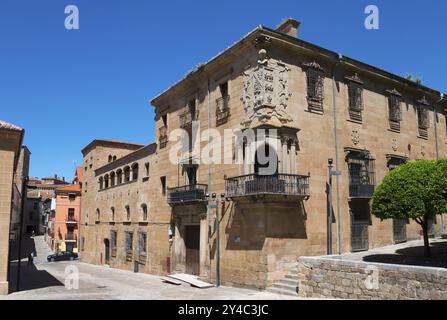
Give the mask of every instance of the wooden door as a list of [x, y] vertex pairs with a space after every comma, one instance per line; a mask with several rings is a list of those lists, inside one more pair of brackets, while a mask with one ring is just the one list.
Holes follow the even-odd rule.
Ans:
[[200, 253], [200, 226], [185, 226], [185, 236], [186, 258], [186, 273], [188, 274], [199, 275]]

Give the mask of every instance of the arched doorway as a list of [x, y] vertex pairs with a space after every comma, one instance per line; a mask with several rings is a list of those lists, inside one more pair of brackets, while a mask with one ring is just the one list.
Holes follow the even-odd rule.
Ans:
[[105, 264], [108, 265], [109, 265], [110, 261], [110, 243], [109, 239], [104, 239], [104, 244], [105, 260]]

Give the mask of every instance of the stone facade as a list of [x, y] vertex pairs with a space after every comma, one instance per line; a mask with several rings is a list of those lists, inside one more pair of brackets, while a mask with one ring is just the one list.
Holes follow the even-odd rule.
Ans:
[[[215, 207], [207, 209], [204, 193], [226, 196], [224, 203], [218, 202], [220, 269], [221, 280], [225, 284], [263, 289], [283, 276], [296, 264], [297, 257], [327, 253], [328, 179], [328, 159], [334, 159], [335, 170], [340, 171], [339, 184], [340, 221], [333, 219], [333, 251], [337, 250], [337, 223], [341, 230], [340, 248], [342, 252], [375, 247], [420, 237], [420, 227], [412, 222], [400, 224], [402, 240], [393, 236], [393, 221], [381, 221], [367, 213], [372, 189], [396, 164], [415, 159], [433, 159], [447, 156], [446, 118], [440, 99], [440, 93], [379, 69], [329, 51], [290, 36], [292, 29], [300, 24], [290, 20], [278, 30], [288, 30], [288, 35], [260, 26], [219, 55], [190, 73], [186, 77], [152, 100], [156, 114], [155, 130], [157, 143], [135, 151], [129, 144], [94, 141], [83, 150], [88, 187], [83, 192], [81, 237], [85, 237], [82, 258], [88, 262], [109, 264], [116, 267], [160, 274], [170, 271], [194, 273], [215, 282], [216, 251]], [[192, 148], [183, 148], [182, 159], [173, 164], [169, 154], [178, 142], [168, 140], [169, 134], [180, 128], [193, 132], [197, 125], [203, 130], [209, 127], [215, 129], [213, 135], [224, 137], [224, 129], [238, 129], [242, 132], [277, 129], [260, 140], [241, 143], [244, 139], [224, 141], [221, 146], [225, 158], [230, 164], [214, 163], [210, 165], [196, 161], [208, 143], [206, 136]], [[258, 148], [276, 145], [277, 172], [269, 179], [259, 178], [258, 170], [262, 167], [251, 152], [253, 144]], [[138, 178], [124, 183], [117, 183], [117, 175], [127, 167], [131, 170], [138, 163]], [[136, 250], [140, 233], [146, 233], [146, 256], [141, 256]], [[133, 232], [133, 247], [126, 250], [125, 232]], [[336, 178], [334, 178], [332, 202], [337, 216]], [[242, 162], [233, 161], [239, 156], [230, 148], [241, 145]], [[116, 231], [116, 249], [112, 256], [111, 231]], [[141, 221], [142, 205], [148, 209], [148, 221]], [[442, 222], [440, 218], [432, 225], [436, 233], [440, 232]], [[145, 167], [147, 163], [150, 169], [145, 181]], [[126, 210], [130, 210], [130, 220], [125, 220]]]
[[19, 210], [20, 204], [21, 192], [15, 184], [14, 175], [18, 167], [18, 162], [24, 133], [23, 129], [8, 123], [0, 120], [0, 198], [0, 287], [0, 295], [8, 294], [9, 288], [9, 281], [8, 277], [9, 267], [10, 245], [14, 238], [11, 238], [11, 222], [17, 221], [17, 215]]
[[402, 299], [447, 300], [447, 270], [440, 268], [408, 266], [376, 263], [368, 263], [360, 261], [348, 261], [330, 257], [302, 257], [299, 261], [299, 275], [298, 292], [299, 296], [309, 298], [328, 298], [394, 300]]

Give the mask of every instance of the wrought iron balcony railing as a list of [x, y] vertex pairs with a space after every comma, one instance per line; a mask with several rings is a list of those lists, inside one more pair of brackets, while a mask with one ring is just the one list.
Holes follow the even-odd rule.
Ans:
[[306, 198], [309, 197], [309, 176], [289, 174], [263, 175], [252, 174], [228, 178], [226, 180], [226, 193], [227, 197], [231, 198], [261, 195], [277, 195], [294, 196]]
[[352, 182], [349, 186], [349, 196], [352, 198], [371, 198], [373, 194], [375, 189], [375, 185], [373, 184], [360, 184], [362, 183], [352, 184]]
[[205, 201], [205, 198], [207, 190], [208, 185], [199, 184], [189, 185], [180, 187], [172, 188], [167, 189], [167, 198], [169, 205], [173, 205], [192, 202], [196, 202]]

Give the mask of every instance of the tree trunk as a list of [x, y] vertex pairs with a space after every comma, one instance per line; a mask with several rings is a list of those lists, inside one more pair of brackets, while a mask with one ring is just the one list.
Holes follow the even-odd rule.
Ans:
[[427, 258], [431, 257], [430, 245], [429, 241], [428, 232], [428, 217], [426, 214], [423, 219], [423, 222], [421, 226], [422, 226], [424, 243], [424, 254]]

